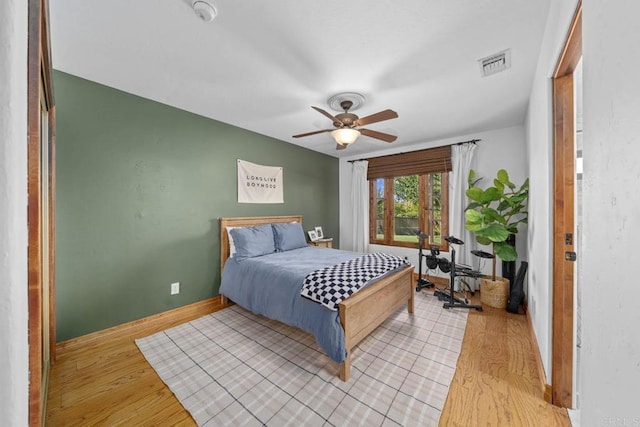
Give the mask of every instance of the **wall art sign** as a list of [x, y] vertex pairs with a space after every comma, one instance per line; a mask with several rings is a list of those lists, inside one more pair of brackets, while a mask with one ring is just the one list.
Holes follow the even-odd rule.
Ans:
[[279, 167], [265, 166], [252, 163], [238, 159], [238, 203], [284, 203], [283, 194], [283, 168]]

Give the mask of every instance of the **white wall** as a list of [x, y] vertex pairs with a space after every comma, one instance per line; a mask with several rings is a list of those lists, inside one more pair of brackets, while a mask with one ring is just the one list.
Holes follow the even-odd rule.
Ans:
[[[373, 153], [340, 159], [340, 249], [353, 250], [352, 231], [351, 205], [351, 164], [347, 161], [362, 158], [373, 157], [436, 147], [474, 139], [482, 139], [476, 146], [473, 167], [490, 185], [497, 171], [502, 168], [509, 170], [511, 180], [518, 185], [522, 183], [526, 176], [525, 136], [523, 126], [518, 126], [478, 133], [408, 146], [394, 147]], [[417, 266], [417, 249], [377, 245], [371, 245], [370, 251], [382, 251], [406, 257]], [[518, 235], [517, 242], [518, 254], [521, 259], [526, 259], [526, 243], [525, 232]], [[490, 272], [490, 262], [485, 265], [485, 272]], [[502, 268], [498, 262], [498, 272]], [[441, 254], [447, 258], [449, 254]], [[438, 271], [438, 275], [445, 275]]]
[[[617, 426], [640, 425], [640, 409], [637, 403], [637, 391], [640, 379], [640, 311], [637, 306], [640, 295], [633, 268], [637, 260], [637, 242], [640, 235], [640, 224], [635, 217], [640, 210], [640, 196], [635, 187], [640, 181], [637, 163], [640, 154], [640, 58], [636, 53], [640, 40], [640, 27], [637, 22], [640, 5], [634, 2], [615, 2], [600, 0], [583, 1], [583, 99], [584, 119], [583, 142], [583, 240], [577, 255], [581, 257], [582, 297], [582, 336], [580, 386], [580, 418], [585, 425]], [[529, 248], [531, 273], [529, 279], [529, 305], [548, 381], [551, 377], [552, 201], [552, 99], [550, 78], [564, 42], [577, 1], [552, 2], [531, 96], [527, 120], [527, 149], [531, 182], [530, 201]]]
[[0, 302], [0, 418], [2, 425], [23, 426], [28, 424], [28, 354], [27, 331], [27, 246], [26, 197], [27, 155], [26, 146], [27, 124], [26, 120], [27, 106], [27, 2], [20, 0], [2, 0], [0, 4], [0, 234], [0, 284], [2, 291]]
[[553, 229], [552, 217], [553, 177], [553, 150], [552, 94], [551, 77], [564, 44], [577, 2], [573, 0], [551, 2], [547, 24], [532, 88], [526, 122], [528, 173], [530, 178], [529, 219], [528, 232], [529, 238], [528, 301], [528, 305], [547, 378], [547, 383], [551, 384], [551, 324], [552, 302], [551, 297], [553, 269], [552, 258], [553, 247], [552, 243]]
[[626, 426], [640, 425], [640, 407], [637, 393], [640, 382], [640, 288], [636, 269], [640, 231], [640, 194], [637, 187], [640, 181], [640, 63], [638, 48], [640, 44], [639, 3], [628, 1], [583, 0], [583, 62], [584, 124], [583, 137], [584, 171], [583, 204], [584, 208], [583, 235], [582, 338], [581, 419], [593, 421], [593, 425]]

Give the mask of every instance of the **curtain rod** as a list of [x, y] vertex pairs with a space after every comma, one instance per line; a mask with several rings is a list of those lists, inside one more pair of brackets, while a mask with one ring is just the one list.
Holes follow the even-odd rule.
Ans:
[[[480, 139], [471, 139], [473, 140], [464, 141], [451, 144], [448, 144], [449, 146], [456, 145], [460, 145], [468, 143], [476, 144], [478, 142], [483, 141]], [[347, 162], [352, 163], [359, 161], [368, 160], [376, 157], [373, 157], [369, 158], [363, 158], [354, 160], [350, 160]], [[396, 154], [404, 154], [407, 152], [401, 152], [399, 153], [393, 153]], [[434, 148], [439, 148], [437, 147], [431, 147]], [[446, 146], [447, 144], [444, 145], [441, 146]]]

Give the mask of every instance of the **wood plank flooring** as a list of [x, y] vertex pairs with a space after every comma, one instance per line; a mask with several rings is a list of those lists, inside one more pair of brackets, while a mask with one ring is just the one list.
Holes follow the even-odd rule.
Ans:
[[[206, 313], [198, 312], [189, 317], [163, 318], [156, 323], [142, 324], [125, 334], [117, 334], [106, 340], [95, 340], [61, 348], [56, 365], [51, 369], [46, 414], [46, 426], [122, 425], [131, 426], [194, 426], [194, 421], [148, 364], [134, 343], [135, 339], [198, 317]], [[527, 323], [526, 316], [510, 314], [503, 310], [489, 308], [482, 312], [470, 311], [460, 358], [440, 422], [440, 426], [571, 426], [566, 411], [545, 402], [540, 384], [535, 348]]]
[[[484, 306], [484, 312], [471, 311], [469, 315], [461, 353], [459, 357], [456, 370], [440, 421], [440, 426], [571, 426], [566, 410], [547, 403], [544, 399], [544, 388], [540, 379], [543, 375], [538, 366], [537, 345], [534, 341], [525, 315], [510, 314], [505, 310]], [[479, 303], [479, 293], [471, 301]]]

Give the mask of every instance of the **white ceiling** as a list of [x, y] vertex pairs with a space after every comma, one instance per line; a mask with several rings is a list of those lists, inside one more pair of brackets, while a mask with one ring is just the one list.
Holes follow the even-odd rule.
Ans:
[[[367, 100], [355, 113], [362, 117], [391, 107], [400, 118], [370, 125], [366, 128], [398, 135], [396, 147], [521, 124], [523, 123], [550, 0], [303, 0], [253, 1], [210, 0], [219, 12], [214, 22], [205, 23], [191, 9], [191, 0], [50, 0], [52, 48], [54, 68], [77, 76], [336, 157], [351, 156], [389, 148], [388, 143], [363, 136], [348, 149], [337, 151], [329, 133], [294, 140], [291, 135], [332, 127], [330, 120], [309, 107], [316, 106], [336, 114], [327, 104], [328, 97], [340, 92], [360, 92]], [[512, 67], [502, 73], [482, 78], [478, 59], [511, 48]]]

